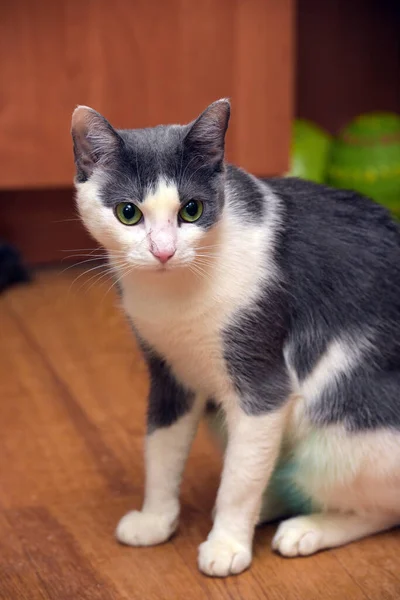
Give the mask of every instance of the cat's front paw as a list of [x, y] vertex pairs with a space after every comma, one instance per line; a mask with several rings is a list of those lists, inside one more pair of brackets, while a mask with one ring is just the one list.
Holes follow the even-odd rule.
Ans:
[[323, 532], [316, 521], [313, 517], [301, 516], [286, 520], [280, 524], [274, 537], [272, 543], [272, 548], [282, 555], [287, 557], [306, 556], [310, 555], [321, 549], [322, 545]]
[[238, 542], [232, 538], [224, 537], [217, 537], [209, 539], [200, 545], [199, 549], [198, 562], [199, 569], [205, 574], [210, 576], [223, 577], [234, 574], [239, 574], [250, 566], [252, 558], [251, 549]]
[[156, 514], [137, 511], [131, 511], [124, 516], [118, 524], [115, 534], [117, 538], [121, 543], [134, 546], [149, 546], [159, 544], [168, 540], [176, 530], [178, 522], [178, 518], [170, 515]]

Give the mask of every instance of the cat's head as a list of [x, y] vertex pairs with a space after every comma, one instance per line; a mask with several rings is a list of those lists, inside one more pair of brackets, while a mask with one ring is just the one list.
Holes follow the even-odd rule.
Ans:
[[102, 116], [91, 108], [80, 106], [73, 112], [72, 127], [76, 172], [77, 203], [82, 220], [91, 234], [122, 263], [141, 269], [161, 271], [191, 265], [212, 240], [212, 233], [220, 219], [224, 205], [224, 142], [230, 114], [229, 100], [222, 99], [212, 104], [194, 121], [188, 125], [173, 125], [137, 130], [117, 130]]

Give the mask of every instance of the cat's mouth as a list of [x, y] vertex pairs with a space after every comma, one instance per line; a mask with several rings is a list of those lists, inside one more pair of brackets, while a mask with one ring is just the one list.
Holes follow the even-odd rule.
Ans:
[[172, 263], [169, 262], [165, 263], [160, 263], [149, 266], [146, 270], [157, 274], [161, 274], [170, 273], [174, 271], [182, 265], [179, 265], [179, 263]]
[[163, 264], [161, 263], [152, 267], [149, 271], [153, 272], [159, 275], [165, 274], [169, 274], [173, 273], [177, 271], [182, 271], [185, 267], [188, 268], [188, 264], [184, 262], [168, 262]]

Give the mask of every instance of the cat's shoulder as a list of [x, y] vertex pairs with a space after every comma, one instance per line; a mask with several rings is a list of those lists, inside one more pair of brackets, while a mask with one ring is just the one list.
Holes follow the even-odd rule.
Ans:
[[312, 230], [316, 234], [325, 235], [328, 231], [332, 235], [336, 230], [342, 237], [358, 235], [361, 231], [367, 238], [373, 237], [375, 242], [379, 238], [393, 241], [396, 246], [400, 244], [400, 227], [387, 208], [373, 200], [353, 190], [339, 189], [301, 179], [289, 177], [263, 179], [263, 184], [278, 198], [289, 225], [301, 227], [308, 231]]
[[291, 210], [295, 209], [310, 214], [310, 211], [324, 215], [337, 214], [344, 217], [348, 215], [354, 219], [358, 217], [378, 219], [390, 223], [394, 223], [390, 213], [385, 207], [366, 196], [352, 190], [334, 188], [327, 185], [292, 177], [262, 178], [263, 184], [278, 197]]

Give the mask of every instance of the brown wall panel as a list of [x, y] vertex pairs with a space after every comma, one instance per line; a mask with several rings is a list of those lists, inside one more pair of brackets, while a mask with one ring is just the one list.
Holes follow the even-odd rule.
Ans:
[[233, 118], [228, 147], [230, 159], [258, 174], [275, 174], [286, 170], [292, 105], [294, 0], [112, 0], [37, 0], [15, 0], [0, 4], [0, 188], [57, 187], [69, 185], [73, 174], [69, 129], [71, 112], [77, 103], [93, 106], [118, 127], [141, 127], [163, 123], [189, 121], [210, 102], [220, 97], [232, 96]]
[[296, 86], [297, 90], [296, 111], [297, 116], [312, 119], [334, 134], [351, 119], [361, 113], [374, 110], [387, 110], [400, 112], [400, 0], [297, 0], [297, 47]]

